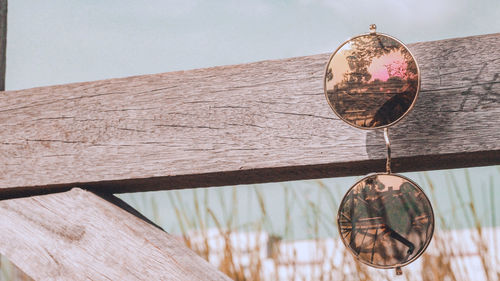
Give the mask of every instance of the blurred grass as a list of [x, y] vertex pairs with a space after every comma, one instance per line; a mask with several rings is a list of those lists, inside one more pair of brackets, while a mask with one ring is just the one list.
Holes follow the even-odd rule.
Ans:
[[[259, 185], [176, 191], [122, 195], [123, 199], [133, 203], [132, 197], [150, 197], [155, 203], [140, 210], [145, 214], [162, 214], [163, 220], [157, 222], [170, 232], [182, 236], [186, 244], [235, 280], [277, 280], [279, 276], [271, 276], [264, 269], [263, 263], [272, 262], [276, 273], [285, 264], [292, 269], [286, 280], [392, 280], [395, 276], [393, 271], [375, 270], [355, 262], [342, 246], [334, 250], [345, 256], [340, 264], [335, 264], [334, 260], [326, 254], [332, 246], [325, 244], [324, 239], [338, 237], [335, 218], [340, 200], [349, 187], [355, 182], [356, 178], [316, 180]], [[492, 228], [499, 225], [496, 204], [500, 203], [494, 190], [500, 188], [500, 167], [482, 167], [478, 168], [404, 174], [418, 182], [431, 200], [435, 211], [436, 232], [428, 252], [416, 262], [421, 268], [416, 275], [413, 269], [401, 278], [408, 280], [470, 280], [472, 273], [475, 280], [498, 280], [500, 275], [499, 264], [498, 244], [496, 238], [490, 239], [486, 236], [498, 235], [498, 229], [492, 234]], [[276, 247], [304, 240], [313, 241], [316, 245], [313, 256], [330, 266], [312, 266], [312, 271], [306, 276], [298, 276], [302, 261], [296, 252], [285, 254], [286, 247]], [[241, 260], [241, 249], [234, 245], [233, 235], [260, 231], [267, 233], [272, 244], [266, 257], [259, 255], [262, 245], [258, 243], [251, 249], [246, 249], [251, 260]], [[223, 239], [222, 245], [223, 251], [218, 260], [212, 257], [216, 249], [209, 247], [213, 235], [208, 232], [215, 228]], [[463, 253], [467, 247], [456, 247], [461, 241], [455, 241], [450, 231], [472, 230], [462, 233], [462, 237], [474, 244], [474, 252]], [[169, 219], [169, 209], [175, 210], [175, 220]], [[169, 197], [170, 205], [165, 206], [164, 196]], [[472, 261], [470, 255], [475, 255], [478, 259]], [[192, 202], [185, 200], [191, 196]]]
[[[498, 250], [498, 209], [495, 205], [500, 203], [496, 195], [500, 186], [500, 167], [483, 167], [479, 168], [404, 174], [420, 184], [432, 202], [435, 213], [436, 229], [433, 240], [426, 253], [408, 268], [402, 277], [397, 277], [392, 270], [375, 270], [356, 262], [345, 250], [343, 246], [330, 243], [338, 237], [335, 219], [339, 202], [343, 195], [356, 179], [352, 178], [316, 180], [257, 185], [125, 194], [119, 196], [150, 219], [171, 233], [180, 236], [187, 245], [201, 256], [211, 262], [234, 280], [278, 280], [281, 275], [281, 280], [394, 280], [471, 280], [500, 280], [500, 254]], [[22, 273], [2, 257], [0, 280], [25, 280]], [[305, 242], [310, 249], [307, 260], [294, 244]], [[467, 241], [456, 241], [450, 231], [463, 231]], [[310, 270], [303, 271], [308, 259], [317, 263], [308, 265]], [[243, 244], [239, 239], [241, 235], [247, 235]], [[474, 252], [466, 252], [473, 242]], [[264, 239], [262, 233], [269, 234]]]

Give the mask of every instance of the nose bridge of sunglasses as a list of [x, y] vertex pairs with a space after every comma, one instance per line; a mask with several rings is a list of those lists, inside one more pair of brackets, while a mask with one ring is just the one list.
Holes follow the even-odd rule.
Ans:
[[386, 145], [386, 159], [387, 157], [386, 164], [386, 171], [389, 175], [392, 171], [391, 170], [391, 144], [388, 131], [388, 127], [384, 128], [384, 138]]

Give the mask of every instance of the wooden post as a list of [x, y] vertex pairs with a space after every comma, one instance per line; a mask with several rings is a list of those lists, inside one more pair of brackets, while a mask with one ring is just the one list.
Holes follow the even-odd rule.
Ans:
[[[322, 84], [327, 54], [313, 56], [176, 72], [12, 91], [0, 94], [0, 198], [59, 190], [76, 186], [104, 192], [124, 192], [226, 185], [356, 175], [385, 170], [385, 144], [382, 132], [353, 129], [337, 118], [326, 102]], [[409, 44], [421, 68], [422, 89], [413, 111], [391, 130], [393, 170], [399, 172], [500, 164], [500, 82], [500, 34], [478, 36]]]
[[5, 89], [6, 62], [6, 58], [7, 28], [7, 18], [8, 4], [8, 0], [0, 0], [0, 91], [4, 91]]

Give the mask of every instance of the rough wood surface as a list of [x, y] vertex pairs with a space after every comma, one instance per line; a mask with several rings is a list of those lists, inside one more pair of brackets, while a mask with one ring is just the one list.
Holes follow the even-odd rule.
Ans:
[[6, 53], [7, 31], [7, 0], [0, 0], [0, 91], [4, 91], [5, 89], [6, 62]]
[[[323, 73], [329, 54], [313, 56], [116, 79], [5, 92], [0, 98], [0, 184], [2, 196], [14, 196], [16, 192], [43, 190], [77, 186], [109, 192], [122, 192], [263, 182], [352, 175], [385, 170], [385, 150], [382, 132], [354, 129], [338, 119], [328, 106], [323, 91]], [[500, 34], [487, 35], [412, 44], [408, 45], [420, 65], [422, 76], [422, 90], [414, 110], [392, 130], [393, 172], [500, 164]]]
[[36, 280], [231, 280], [183, 245], [173, 237], [154, 226], [138, 218], [92, 193], [79, 189], [73, 189], [68, 192], [25, 198], [0, 201], [0, 252], [27, 274]]

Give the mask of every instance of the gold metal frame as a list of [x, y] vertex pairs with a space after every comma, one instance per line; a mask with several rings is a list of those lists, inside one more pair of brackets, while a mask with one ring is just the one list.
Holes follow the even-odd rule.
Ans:
[[[335, 114], [342, 120], [346, 123], [353, 127], [365, 130], [372, 130], [376, 129], [387, 128], [394, 125], [403, 119], [413, 108], [417, 100], [420, 91], [421, 81], [420, 69], [417, 61], [415, 57], [405, 44], [396, 38], [392, 36], [374, 31], [358, 35], [350, 38], [342, 43], [330, 56], [325, 68], [325, 73], [323, 79], [324, 91], [325, 97], [330, 107]], [[346, 44], [351, 41], [359, 37], [368, 36], [372, 36], [374, 35], [379, 35], [387, 37], [394, 40], [402, 45], [409, 53], [413, 59], [416, 65], [417, 71], [418, 82], [414, 100], [406, 112], [399, 118], [393, 122], [389, 124], [383, 126], [375, 127], [364, 127], [353, 124], [345, 119], [338, 113], [336, 111], [332, 104], [331, 104], [327, 93], [326, 82], [328, 71], [328, 67], [335, 54]], [[369, 29], [376, 28], [373, 24]]]
[[[372, 173], [365, 176], [354, 184], [349, 189], [345, 194], [340, 204], [336, 219], [337, 219], [337, 228], [339, 232], [340, 238], [345, 246], [348, 250], [356, 259], [358, 261], [369, 266], [381, 269], [390, 269], [395, 268], [397, 269], [407, 265], [419, 258], [425, 251], [430, 243], [433, 237], [435, 226], [435, 218], [434, 213], [431, 202], [425, 193], [420, 186], [410, 179], [401, 175], [397, 174], [385, 173]], [[402, 178], [402, 179], [406, 180], [412, 184], [420, 191], [424, 194], [426, 199], [429, 204], [431, 212], [432, 220], [432, 229], [430, 234], [430, 238], [425, 242], [425, 244], [419, 253], [409, 260], [401, 264], [397, 264], [389, 266], [382, 266], [371, 263], [364, 260], [354, 253], [350, 247], [342, 237], [341, 229], [339, 221], [342, 208], [341, 208], [345, 202], [347, 196], [351, 190], [355, 187], [361, 182], [367, 178], [376, 175], [390, 175]]]

